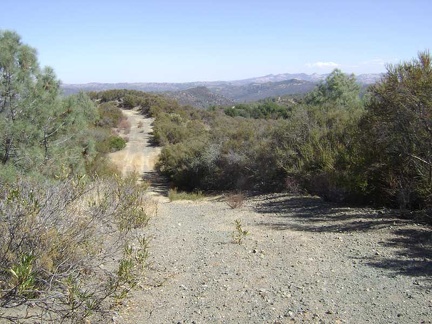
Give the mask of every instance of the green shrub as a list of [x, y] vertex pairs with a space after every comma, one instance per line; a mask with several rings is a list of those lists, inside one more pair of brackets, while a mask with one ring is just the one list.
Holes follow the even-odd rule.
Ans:
[[115, 152], [121, 150], [126, 147], [126, 140], [119, 136], [111, 135], [96, 145], [98, 152], [105, 153]]
[[98, 125], [102, 127], [109, 128], [114, 128], [118, 126], [121, 121], [125, 118], [123, 115], [122, 111], [118, 108], [116, 103], [114, 102], [105, 102], [98, 105], [99, 118]]
[[122, 137], [116, 136], [111, 136], [109, 139], [109, 148], [111, 152], [117, 151], [121, 150], [126, 147], [126, 141]]

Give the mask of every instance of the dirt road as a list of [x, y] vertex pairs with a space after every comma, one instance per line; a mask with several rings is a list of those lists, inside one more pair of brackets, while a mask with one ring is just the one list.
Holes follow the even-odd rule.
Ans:
[[150, 118], [146, 118], [136, 110], [123, 110], [124, 115], [126, 115], [131, 125], [129, 134], [125, 134], [129, 139], [125, 149], [110, 154], [111, 159], [121, 171], [123, 175], [132, 172], [138, 172], [141, 176], [148, 172], [152, 172], [158, 156], [160, 152], [160, 148], [152, 145], [150, 140], [152, 129], [151, 125], [154, 119]]

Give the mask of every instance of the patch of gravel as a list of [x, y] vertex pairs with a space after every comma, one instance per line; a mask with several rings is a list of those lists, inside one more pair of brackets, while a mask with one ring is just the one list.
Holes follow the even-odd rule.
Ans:
[[[160, 198], [157, 216], [152, 219], [146, 233], [151, 238], [149, 264], [146, 277], [112, 319], [116, 323], [383, 323], [432, 323], [432, 230], [428, 227], [392, 217], [391, 212], [341, 207], [325, 203], [318, 198], [275, 194], [249, 197], [241, 208], [232, 209], [221, 199], [192, 202], [169, 202]], [[236, 219], [241, 221], [243, 229], [249, 232], [241, 246], [232, 242]]]

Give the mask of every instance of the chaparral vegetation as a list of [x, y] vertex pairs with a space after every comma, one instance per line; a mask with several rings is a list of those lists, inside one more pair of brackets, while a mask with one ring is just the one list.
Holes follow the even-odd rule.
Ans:
[[[383, 206], [400, 209], [402, 215], [430, 220], [432, 206], [432, 57], [427, 50], [411, 61], [389, 66], [382, 79], [364, 92], [353, 76], [336, 69], [306, 95], [202, 109], [185, 106], [163, 95], [132, 90], [112, 90], [63, 96], [60, 84], [52, 68], [39, 66], [35, 49], [23, 43], [19, 35], [10, 31], [0, 31], [0, 319], [12, 322], [81, 322], [94, 319], [101, 321], [140, 281], [146, 264], [148, 241], [140, 230], [146, 226], [154, 209], [144, 195], [147, 185], [134, 173], [122, 178], [107, 154], [125, 148], [131, 126], [120, 109], [137, 109], [144, 115], [154, 117], [153, 144], [163, 146], [156, 169], [171, 182], [170, 200], [186, 197], [200, 199], [208, 191], [229, 191], [227, 203], [231, 208], [240, 208], [248, 192], [284, 192], [317, 195], [329, 201], [351, 205]], [[240, 244], [247, 233], [237, 220], [235, 241]]]

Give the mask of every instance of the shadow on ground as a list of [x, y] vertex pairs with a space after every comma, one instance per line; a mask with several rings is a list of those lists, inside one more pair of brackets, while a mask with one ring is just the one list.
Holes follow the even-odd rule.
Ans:
[[150, 190], [151, 190], [165, 197], [168, 197], [169, 182], [166, 178], [161, 175], [156, 171], [152, 171], [150, 172], [146, 172], [142, 175], [142, 179], [150, 183]]
[[430, 285], [432, 281], [432, 231], [431, 227], [415, 224], [413, 220], [400, 219], [397, 212], [375, 210], [364, 208], [351, 208], [325, 202], [317, 197], [307, 197], [284, 195], [269, 197], [260, 201], [255, 208], [257, 212], [268, 215], [268, 221], [260, 224], [275, 230], [290, 230], [320, 233], [366, 233], [386, 228], [390, 234], [384, 241], [378, 242], [380, 246], [387, 246], [397, 253], [391, 258], [382, 257], [372, 258], [363, 258], [366, 264], [374, 267], [388, 270], [391, 275], [424, 276]]
[[[387, 270], [394, 274], [407, 275], [413, 277], [417, 277], [426, 276], [430, 287], [432, 284], [432, 233], [430, 229], [418, 228], [400, 228], [392, 231], [392, 237], [380, 244], [383, 246], [396, 249], [396, 258], [381, 258], [377, 259], [373, 258], [369, 258], [366, 263], [371, 266]], [[419, 285], [418, 280], [415, 284]]]

